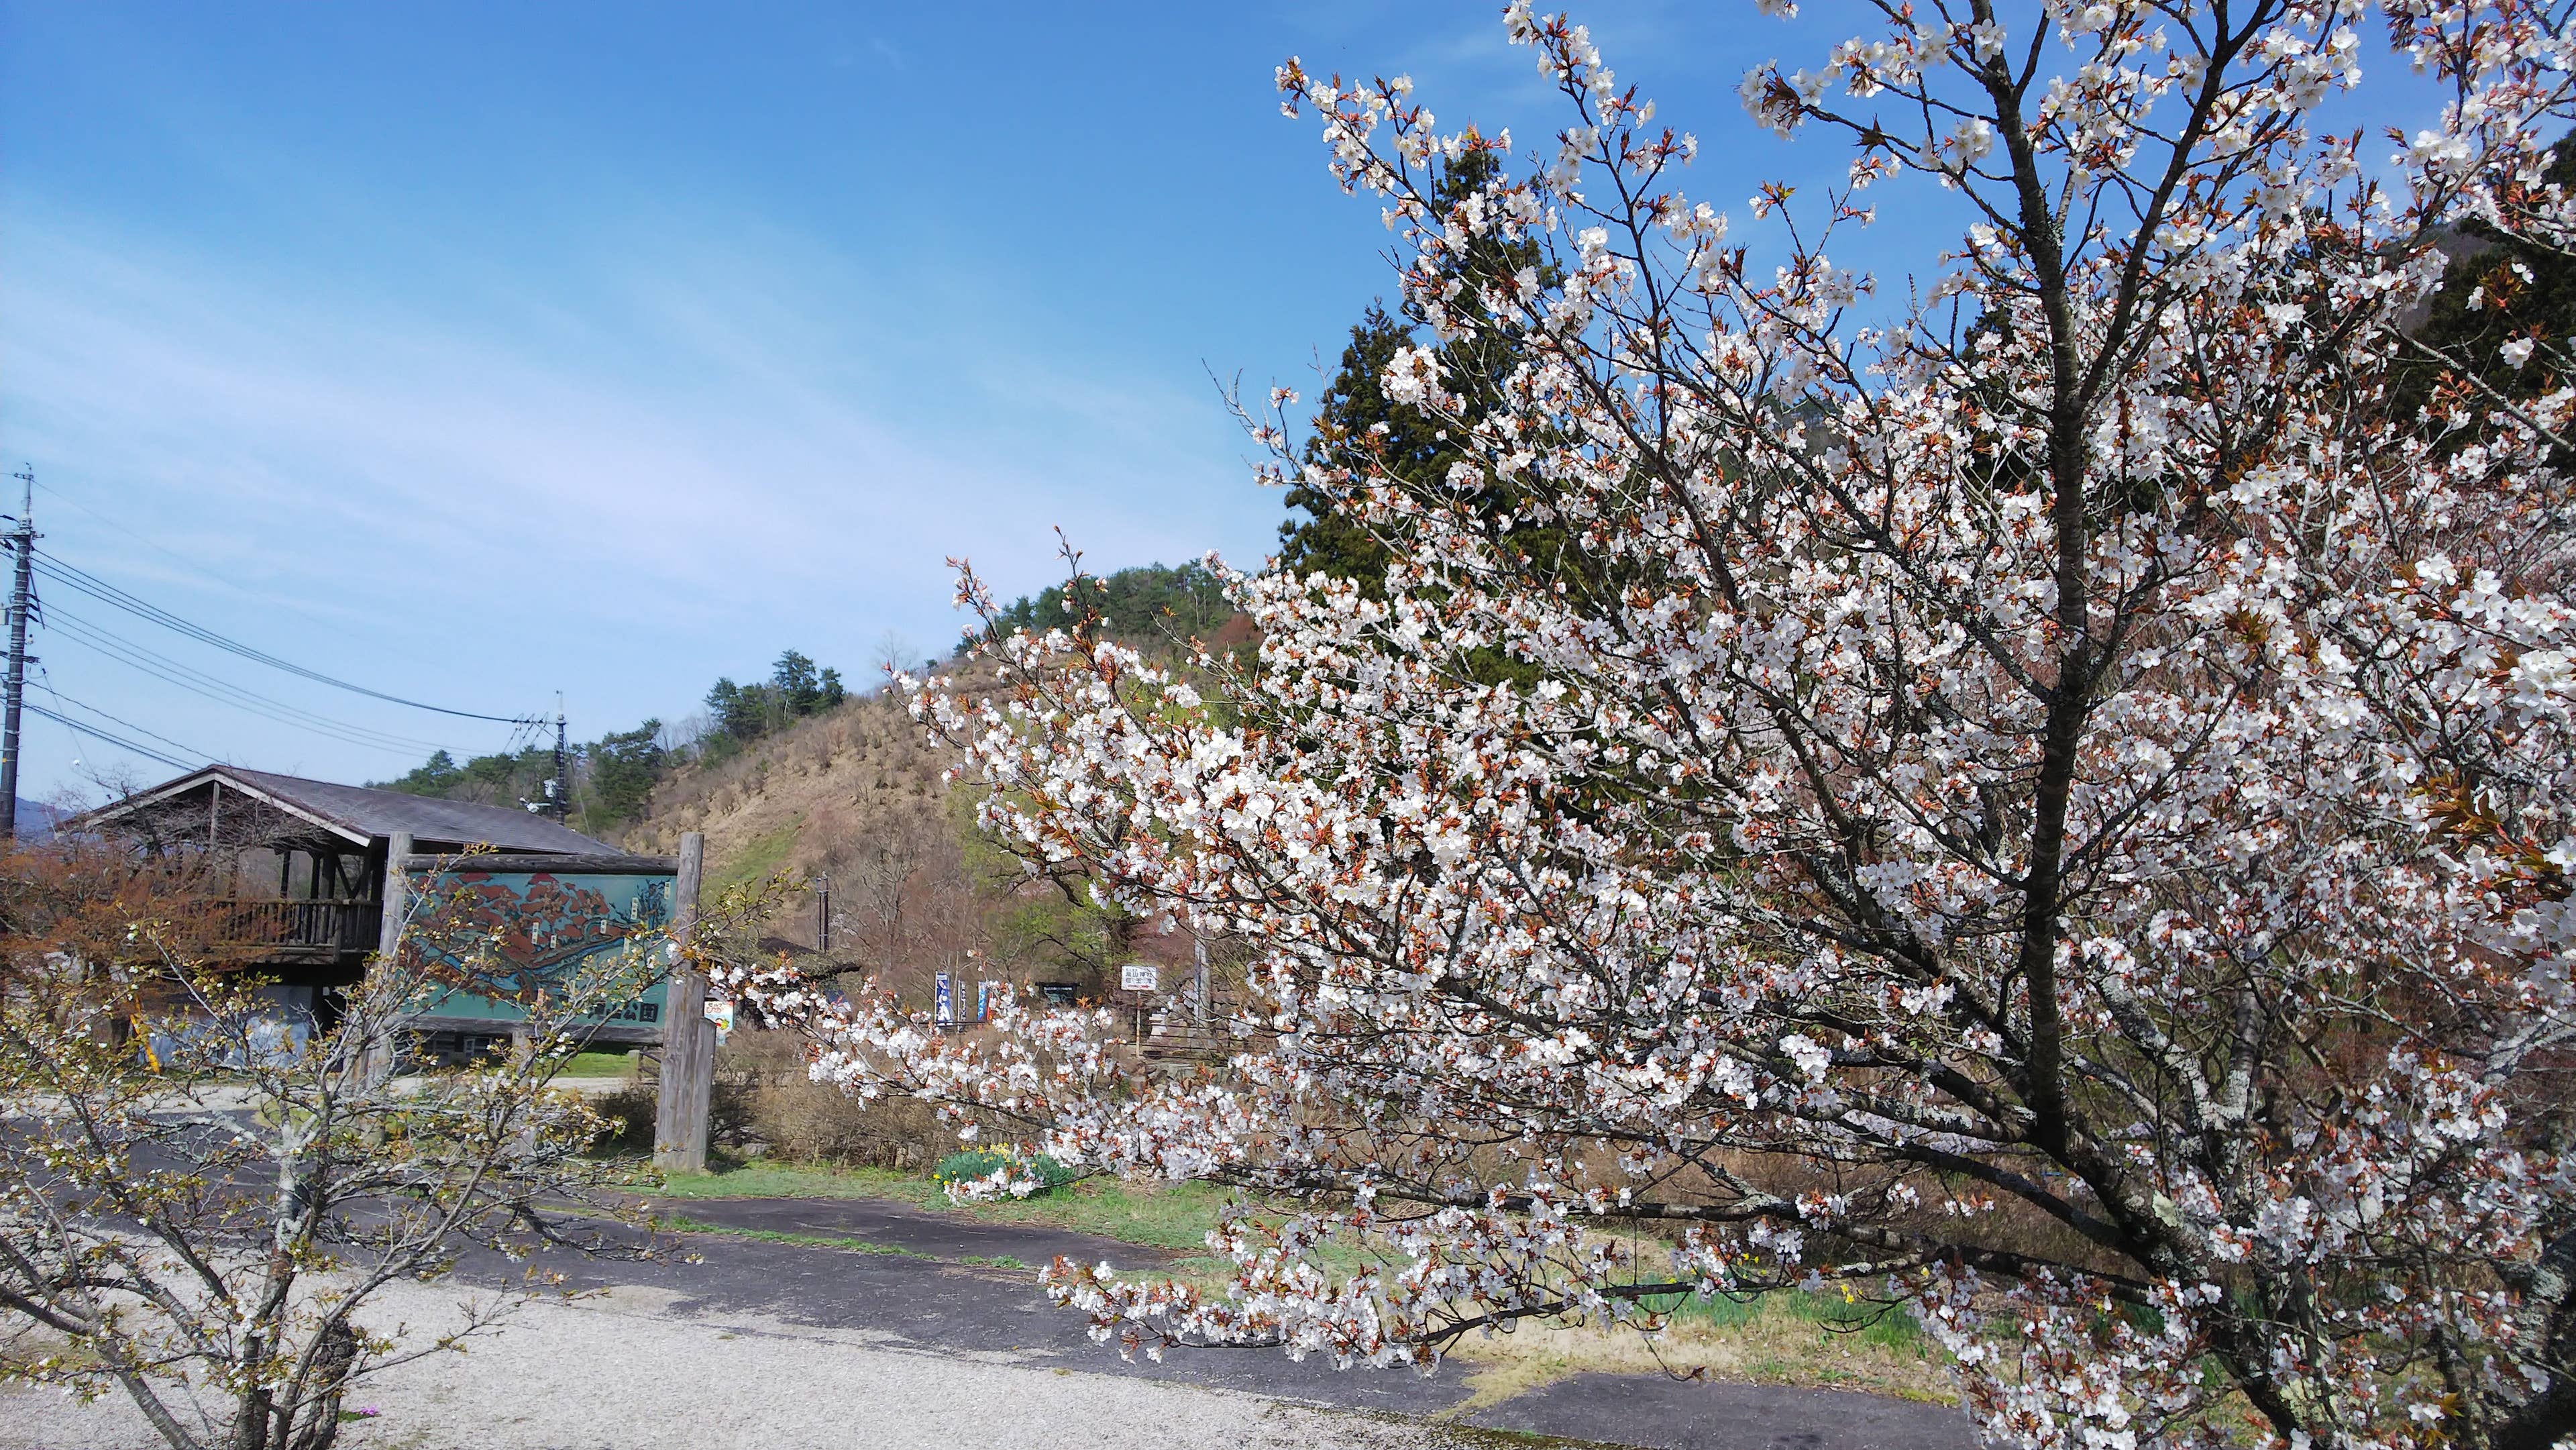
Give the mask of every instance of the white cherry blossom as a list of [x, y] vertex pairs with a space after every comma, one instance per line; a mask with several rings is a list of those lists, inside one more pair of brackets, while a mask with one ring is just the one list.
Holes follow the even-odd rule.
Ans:
[[[1258, 632], [1259, 666], [1157, 661], [1078, 625], [988, 643], [996, 686], [907, 681], [924, 725], [957, 750], [996, 840], [1127, 905], [1249, 946], [1255, 998], [1226, 1067], [1182, 1080], [1144, 1073], [1100, 1014], [1006, 1004], [988, 1034], [950, 1034], [884, 1000], [837, 1003], [776, 972], [733, 985], [817, 1037], [816, 1073], [864, 1095], [915, 1094], [1085, 1170], [1217, 1180], [1297, 1211], [1232, 1217], [1212, 1243], [1236, 1272], [1222, 1295], [1059, 1263], [1054, 1292], [1130, 1348], [1263, 1343], [1348, 1364], [1425, 1364], [1456, 1338], [1529, 1319], [1657, 1325], [1650, 1298], [1833, 1282], [1918, 1316], [1956, 1358], [1964, 1402], [1994, 1444], [2543, 1447], [2576, 1429], [2576, 1186], [2565, 1072], [2576, 1045], [2576, 736], [2568, 371], [2545, 338], [2519, 361], [2535, 395], [2392, 407], [2410, 316], [2443, 275], [2436, 242], [2468, 220], [2563, 251], [2576, 211], [2542, 172], [2572, 113], [2566, 4], [1962, 5], [1929, 0], [1799, 70], [1757, 67], [1742, 94], [1757, 127], [1865, 152], [1869, 180], [1947, 183], [1975, 219], [1911, 286], [1883, 290], [1825, 260], [1835, 231], [1869, 223], [1844, 195], [1758, 194], [1752, 239], [1679, 194], [1690, 144], [1614, 83], [1582, 28], [1515, 3], [1505, 24], [1562, 94], [1567, 120], [1533, 166], [1441, 201], [1441, 169], [1496, 143], [1471, 130], [1435, 137], [1409, 86], [1279, 72], [1290, 109], [1320, 117], [1331, 175], [1378, 198], [1399, 230], [1405, 303], [1437, 341], [1399, 356], [1385, 385], [1439, 416], [1461, 456], [1445, 490], [1399, 487], [1364, 435], [1310, 457], [1266, 416], [1267, 477], [1306, 482], [1390, 546], [1384, 586], [1212, 565]], [[2311, 134], [2319, 108], [2409, 64], [2440, 81], [2443, 113], [2407, 143]], [[1496, 234], [1536, 243], [1545, 267], [1465, 285], [1467, 243]], [[1509, 361], [1480, 404], [1444, 371], [1462, 344]]]

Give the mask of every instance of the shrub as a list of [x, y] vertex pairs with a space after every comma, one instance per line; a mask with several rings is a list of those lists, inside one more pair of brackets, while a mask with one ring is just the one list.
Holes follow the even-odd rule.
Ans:
[[933, 1182], [944, 1188], [965, 1182], [986, 1178], [1016, 1162], [1038, 1179], [1041, 1186], [1033, 1196], [1054, 1192], [1073, 1181], [1075, 1173], [1049, 1156], [1039, 1155], [1022, 1158], [1015, 1154], [992, 1148], [975, 1148], [952, 1153], [940, 1161], [932, 1175]]
[[590, 1151], [596, 1156], [630, 1156], [651, 1154], [656, 1123], [656, 1088], [650, 1081], [629, 1081], [611, 1093], [590, 1099], [590, 1106], [611, 1126], [592, 1146]]
[[918, 1173], [956, 1143], [954, 1128], [940, 1124], [931, 1105], [908, 1099], [862, 1101], [832, 1085], [799, 1078], [761, 1083], [753, 1102], [753, 1127], [774, 1156], [797, 1161]]
[[765, 1144], [770, 1155], [788, 1161], [919, 1172], [956, 1147], [954, 1128], [940, 1124], [931, 1105], [906, 1098], [863, 1102], [833, 1085], [813, 1082], [807, 1075], [802, 1043], [789, 1033], [738, 1031], [718, 1052], [718, 1082], [736, 1084], [747, 1118], [747, 1135]]
[[[652, 1154], [657, 1120], [658, 1080], [648, 1078], [621, 1084], [615, 1091], [590, 1099], [590, 1106], [612, 1126], [591, 1148], [593, 1156], [639, 1156]], [[740, 1148], [762, 1136], [756, 1128], [755, 1091], [750, 1085], [721, 1075], [710, 1085], [709, 1140], [711, 1146]]]

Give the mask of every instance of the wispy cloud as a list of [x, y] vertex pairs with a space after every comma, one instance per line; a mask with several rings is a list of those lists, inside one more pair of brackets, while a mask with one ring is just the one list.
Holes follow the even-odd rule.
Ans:
[[[562, 6], [499, 25], [468, 11], [351, 8], [253, 24], [224, 12], [15, 7], [0, 112], [14, 161], [0, 209], [0, 451], [119, 522], [53, 510], [51, 548], [232, 635], [453, 703], [524, 710], [564, 687], [583, 731], [685, 709], [713, 674], [751, 671], [781, 646], [856, 666], [888, 629], [926, 643], [954, 637], [945, 557], [967, 553], [1007, 592], [1051, 580], [1057, 523], [1103, 568], [1219, 548], [1250, 562], [1271, 544], [1280, 501], [1244, 484], [1242, 441], [1201, 369], [1303, 386], [1310, 349], [1328, 371], [1357, 309], [1391, 287], [1375, 205], [1336, 197], [1307, 124], [1280, 121], [1263, 82], [1284, 55], [1359, 74], [1411, 71], [1446, 124], [1511, 125], [1524, 150], [1543, 145], [1563, 113], [1527, 52], [1504, 45], [1491, 13], [1343, 4], [1194, 8], [1116, 22], [1073, 8], [763, 9], [714, 30], [683, 16]], [[1786, 51], [1776, 36], [1653, 1], [1595, 18], [1622, 78], [1704, 91], [1708, 105], [1664, 89], [1668, 116], [1722, 126], [1747, 44]], [[398, 769], [167, 694], [63, 648], [49, 664], [69, 694], [243, 760], [352, 776]], [[270, 680], [299, 703], [414, 734], [421, 722]], [[1713, 149], [1689, 181], [1694, 195], [1743, 196], [1742, 163]]]
[[[586, 284], [529, 307], [289, 285], [67, 218], [20, 216], [12, 230], [1, 407], [11, 453], [37, 459], [49, 483], [137, 526], [146, 544], [95, 531], [79, 545], [89, 566], [285, 652], [386, 660], [445, 699], [526, 701], [570, 676], [611, 721], [679, 708], [705, 679], [788, 642], [853, 663], [889, 628], [919, 640], [953, 637], [945, 557], [968, 552], [1002, 581], [1033, 587], [1051, 575], [1054, 524], [1071, 524], [1100, 560], [1187, 557], [1212, 544], [1263, 538], [1214, 399], [1155, 376], [1131, 376], [970, 308], [922, 306], [937, 290], [884, 281], [795, 238], [674, 245], [599, 260]], [[530, 638], [502, 649], [436, 627], [464, 601], [513, 601]], [[109, 708], [180, 708], [146, 684], [100, 677], [82, 685]], [[578, 641], [585, 657], [568, 661], [547, 640]], [[172, 562], [203, 559], [222, 587]]]

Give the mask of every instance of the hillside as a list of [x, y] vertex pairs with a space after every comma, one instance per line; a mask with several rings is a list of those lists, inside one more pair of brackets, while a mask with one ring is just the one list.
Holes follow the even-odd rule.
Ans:
[[[971, 788], [950, 789], [939, 778], [952, 761], [929, 743], [899, 697], [883, 692], [847, 698], [722, 750], [665, 761], [637, 820], [618, 837], [629, 850], [670, 852], [686, 830], [707, 835], [709, 893], [784, 874], [800, 882], [829, 878], [832, 962], [926, 997], [933, 973], [946, 970], [961, 984], [985, 979], [1060, 984], [1093, 999], [1116, 987], [1120, 963], [1143, 958], [1179, 968], [1194, 956], [1192, 940], [1093, 906], [1085, 881], [1033, 878], [973, 830]], [[1152, 646], [1163, 633], [1207, 633], [1232, 646], [1248, 637], [1200, 570], [1126, 570], [1099, 583], [1098, 613], [1133, 626], [1116, 631]], [[815, 945], [816, 895], [792, 890], [772, 920], [774, 944], [805, 950]], [[1063, 613], [1060, 594], [1015, 604], [1010, 624], [1043, 624]]]
[[901, 853], [895, 842], [949, 834], [941, 764], [898, 699], [883, 694], [852, 698], [838, 707], [780, 730], [714, 763], [680, 764], [655, 786], [645, 816], [625, 832], [624, 843], [634, 850], [672, 850], [681, 831], [706, 833], [710, 891], [738, 885], [782, 869], [808, 874], [832, 872], [845, 895], [853, 895], [864, 868]]
[[[668, 852], [692, 829], [707, 835], [710, 894], [780, 876], [793, 884], [768, 925], [773, 948], [809, 952], [817, 943], [818, 884], [829, 881], [831, 963], [880, 976], [909, 995], [944, 970], [960, 982], [1045, 983], [1094, 998], [1116, 985], [1119, 964], [1140, 958], [1189, 962], [1194, 945], [1092, 904], [1086, 880], [1033, 877], [976, 835], [968, 793], [948, 791], [939, 778], [950, 762], [931, 747], [899, 698], [849, 693], [837, 669], [787, 648], [764, 679], [719, 678], [703, 697], [707, 713], [670, 723], [655, 719], [572, 746], [560, 766], [551, 747], [527, 746], [459, 762], [442, 751], [382, 787], [425, 796], [500, 804], [551, 802], [559, 768], [569, 776], [569, 824], [637, 851]], [[1047, 589], [999, 610], [999, 627], [1049, 629], [1075, 618], [1159, 654], [1192, 637], [1238, 652], [1252, 647], [1248, 622], [1234, 614], [1218, 580], [1201, 566], [1144, 565]], [[878, 662], [918, 666], [914, 657], [889, 658], [881, 647]]]
[[[1121, 962], [1146, 959], [1165, 966], [1165, 987], [1176, 985], [1195, 951], [1191, 938], [1093, 906], [1084, 881], [1033, 878], [972, 828], [972, 787], [942, 785], [947, 758], [927, 742], [899, 699], [883, 695], [853, 700], [760, 740], [719, 764], [682, 766], [656, 787], [648, 815], [622, 837], [627, 849], [667, 854], [686, 830], [707, 835], [709, 893], [754, 883], [781, 872], [798, 884], [828, 878], [832, 926], [827, 968], [872, 976], [926, 1006], [935, 972], [951, 973], [966, 1011], [976, 980], [1008, 981], [1026, 990], [1045, 983], [1095, 1001], [1117, 988]], [[770, 922], [769, 946], [801, 954], [815, 945], [817, 893], [792, 885]]]
[[[946, 761], [934, 753], [897, 697], [882, 693], [854, 699], [758, 739], [724, 760], [680, 765], [654, 787], [645, 817], [624, 833], [623, 844], [638, 851], [671, 852], [685, 830], [706, 833], [709, 894], [758, 881], [781, 871], [805, 880], [828, 876], [833, 920], [832, 959], [866, 970], [892, 968], [906, 980], [938, 970], [966, 973], [970, 952], [983, 945], [962, 817], [939, 778]], [[813, 897], [800, 892], [789, 897], [774, 921], [779, 938], [804, 948], [814, 944]]]

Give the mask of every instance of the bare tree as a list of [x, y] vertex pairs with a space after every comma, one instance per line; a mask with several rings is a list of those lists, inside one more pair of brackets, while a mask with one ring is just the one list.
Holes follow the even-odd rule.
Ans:
[[923, 651], [908, 638], [897, 631], [889, 629], [881, 634], [871, 650], [870, 660], [875, 676], [870, 685], [880, 683], [893, 672], [913, 670], [926, 657]]
[[[622, 1178], [618, 1165], [584, 1156], [607, 1124], [551, 1081], [603, 1016], [648, 988], [664, 966], [657, 942], [639, 937], [521, 992], [523, 1051], [456, 1069], [396, 1077], [391, 1066], [406, 1017], [449, 990], [505, 991], [516, 970], [478, 955], [409, 950], [371, 964], [328, 1033], [274, 1015], [255, 978], [210, 964], [175, 882], [102, 847], [74, 844], [48, 856], [13, 859], [5, 938], [0, 938], [0, 1363], [0, 1377], [63, 1387], [87, 1397], [122, 1389], [174, 1450], [324, 1450], [336, 1439], [346, 1393], [370, 1373], [450, 1348], [555, 1281], [540, 1274], [466, 1293], [462, 1323], [411, 1343], [366, 1317], [370, 1301], [394, 1282], [439, 1280], [478, 1248], [517, 1260], [544, 1246], [629, 1255], [652, 1251], [627, 1210], [602, 1196]], [[434, 895], [415, 906], [414, 930], [441, 910]]]

